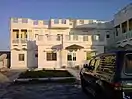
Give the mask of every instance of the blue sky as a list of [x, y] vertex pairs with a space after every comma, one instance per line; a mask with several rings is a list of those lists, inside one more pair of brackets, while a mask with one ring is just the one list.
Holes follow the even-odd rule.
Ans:
[[10, 37], [9, 30], [9, 18], [12, 17], [21, 17], [37, 19], [41, 19], [58, 18], [79, 18], [90, 19], [109, 20], [113, 19], [113, 15], [117, 12], [123, 7], [132, 2], [131, 0], [0, 0], [0, 40], [0, 50], [8, 50], [9, 48], [10, 42], [9, 44], [10, 40], [9, 35]]

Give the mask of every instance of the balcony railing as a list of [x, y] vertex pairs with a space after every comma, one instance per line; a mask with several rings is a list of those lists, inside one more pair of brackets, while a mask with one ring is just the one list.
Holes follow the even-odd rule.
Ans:
[[[87, 35], [65, 35], [61, 36], [60, 34], [60, 36], [52, 35], [39, 35], [37, 40], [40, 41], [45, 41], [52, 42], [57, 41], [62, 42], [60, 41], [67, 42], [105, 42], [105, 39], [101, 37], [101, 38], [98, 39], [100, 40], [92, 40], [92, 37], [91, 37]], [[88, 38], [86, 41], [86, 37], [84, 40], [84, 36], [87, 36]]]
[[27, 39], [26, 38], [24, 39], [20, 39], [20, 42], [23, 43], [27, 43]]
[[127, 31], [129, 32], [124, 33], [121, 35], [115, 38], [115, 40], [116, 42], [121, 41], [123, 40], [132, 38], [132, 31]]
[[128, 32], [121, 34], [118, 36], [114, 38], [111, 38], [107, 40], [107, 45], [110, 45], [115, 46], [118, 42], [130, 39], [132, 38], [132, 31], [128, 31]]
[[14, 39], [16, 40], [12, 40], [12, 43], [19, 43], [19, 39]]
[[27, 38], [21, 39], [23, 38], [18, 38], [13, 40], [12, 39], [12, 43], [27, 43]]

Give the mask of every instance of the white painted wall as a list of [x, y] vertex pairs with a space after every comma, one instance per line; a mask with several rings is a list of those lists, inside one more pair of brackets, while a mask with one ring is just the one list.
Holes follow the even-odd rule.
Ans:
[[[21, 51], [11, 50], [11, 68], [14, 69], [22, 69], [27, 68], [27, 51]], [[20, 54], [24, 54], [25, 57], [23, 58], [26, 60], [22, 61], [19, 61], [19, 56], [18, 55]]]
[[[11, 68], [16, 68], [21, 69], [19, 68], [36, 67], [38, 66], [40, 68], [59, 68], [61, 63], [62, 67], [63, 65], [67, 66], [67, 50], [64, 50], [61, 52], [57, 52], [57, 61], [47, 61], [46, 58], [46, 52], [44, 51], [49, 51], [54, 47], [59, 45], [62, 44], [62, 41], [56, 41], [56, 35], [58, 34], [69, 35], [69, 34], [74, 26], [79, 25], [88, 24], [91, 20], [84, 20], [84, 23], [80, 24], [80, 19], [78, 20], [71, 21], [70, 19], [66, 19], [66, 24], [61, 24], [62, 19], [59, 20], [60, 23], [58, 24], [54, 24], [54, 19], [52, 19], [48, 22], [51, 22], [51, 25], [44, 25], [43, 20], [38, 20], [38, 24], [37, 25], [33, 25], [34, 20], [30, 19], [28, 19], [28, 23], [22, 23], [22, 18], [18, 18], [18, 23], [13, 23], [13, 19], [11, 17], [11, 27], [10, 25], [11, 30], [10, 33], [11, 31]], [[98, 41], [95, 42], [91, 41], [91, 36], [90, 36], [89, 37], [89, 41], [84, 42], [83, 40], [83, 36], [79, 36], [79, 40], [77, 41], [71, 40], [69, 41], [65, 40], [65, 37], [63, 38], [64, 48], [65, 49], [65, 47], [75, 44], [82, 46], [84, 46], [87, 50], [87, 46], [92, 46], [90, 45], [98, 46], [96, 45], [104, 46], [106, 43], [106, 39], [103, 41], [98, 42]], [[12, 30], [14, 29], [18, 29], [20, 32], [22, 28], [23, 29], [27, 29], [28, 36], [27, 40], [29, 41], [27, 43], [23, 43], [23, 45], [20, 41], [19, 43], [13, 43], [12, 41], [16, 39], [14, 35], [12, 35], [13, 34]], [[77, 64], [80, 64], [84, 59], [85, 55], [84, 51], [81, 50], [77, 52], [77, 57], [81, 57], [81, 59], [77, 58]], [[73, 29], [72, 33], [73, 32], [75, 32], [75, 34], [81, 35], [85, 35], [89, 34], [89, 33], [83, 33], [83, 30], [79, 30]], [[91, 31], [90, 30], [90, 35], [96, 34], [99, 34], [104, 37], [105, 31], [100, 31], [100, 33], [99, 33], [96, 31]], [[18, 54], [24, 53], [25, 55], [25, 59], [23, 62], [18, 60]], [[45, 36], [41, 39], [43, 40], [37, 40], [39, 39], [35, 38], [35, 34], [43, 35]], [[51, 40], [46, 40], [46, 38], [45, 34], [53, 35], [53, 39], [52, 37]], [[38, 50], [38, 58], [35, 57], [35, 55], [37, 48]], [[16, 48], [20, 50], [21, 51], [17, 51], [13, 49]], [[28, 49], [26, 50], [28, 51], [21, 50], [24, 48]], [[69, 25], [69, 22], [74, 23], [71, 25]], [[102, 48], [97, 50], [101, 50], [102, 52]], [[94, 21], [99, 22], [96, 20], [92, 20]], [[47, 28], [50, 27], [51, 29]], [[38, 48], [36, 46], [37, 44]], [[62, 29], [57, 29], [60, 28]], [[21, 37], [20, 40], [21, 41]]]
[[132, 4], [131, 4], [129, 5], [128, 5], [121, 10], [116, 14], [115, 13], [114, 20], [114, 26], [120, 25], [119, 24], [124, 22], [129, 19], [132, 18]]
[[[69, 51], [64, 49], [62, 50], [61, 55], [60, 57], [60, 51], [56, 51], [57, 53], [57, 61], [47, 61], [46, 58], [46, 53], [47, 51], [51, 51], [53, 50], [48, 47], [50, 46], [45, 46], [39, 45], [38, 48], [38, 68], [60, 68], [62, 66], [68, 66], [67, 55]], [[95, 49], [87, 48], [87, 46], [85, 46], [84, 45], [85, 49], [78, 50], [76, 53], [76, 61], [74, 65], [79, 65], [81, 66], [84, 62], [86, 59], [86, 51], [95, 51], [99, 52], [97, 54], [103, 53], [104, 51], [104, 46], [94, 46]]]

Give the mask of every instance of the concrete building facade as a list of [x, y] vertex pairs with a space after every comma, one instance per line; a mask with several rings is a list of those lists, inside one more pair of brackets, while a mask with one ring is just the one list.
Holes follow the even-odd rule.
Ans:
[[109, 48], [107, 49], [112, 50], [118, 50], [116, 49], [121, 50], [128, 50], [130, 49], [131, 51], [132, 47], [132, 4], [130, 4], [128, 5], [119, 11], [119, 12], [114, 15], [113, 25], [114, 31], [111, 35], [110, 33], [110, 37], [108, 39], [108, 44], [107, 44]]
[[106, 38], [106, 34], [108, 31], [108, 33], [112, 32], [112, 27], [111, 22], [100, 21], [96, 20], [92, 20], [72, 19], [51, 19], [47, 21], [41, 20], [36, 20], [21, 18], [11, 18], [10, 32], [11, 34], [11, 68], [33, 68], [61, 68], [62, 66], [69, 67], [75, 66], [79, 65], [80, 66], [85, 62], [93, 55], [101, 53], [105, 52], [104, 51], [104, 47], [105, 47], [107, 42]]
[[82, 19], [60, 19], [40, 20], [36, 20], [24, 18], [11, 18], [10, 30], [11, 57], [11, 68], [19, 68], [17, 69], [24, 68], [60, 68], [64, 66], [67, 67], [81, 66], [84, 62], [87, 62], [90, 58], [92, 56], [106, 51], [121, 50], [125, 50], [132, 49], [132, 12], [132, 4], [129, 4], [118, 12], [118, 13], [114, 15], [114, 19], [111, 21], [88, 20]]

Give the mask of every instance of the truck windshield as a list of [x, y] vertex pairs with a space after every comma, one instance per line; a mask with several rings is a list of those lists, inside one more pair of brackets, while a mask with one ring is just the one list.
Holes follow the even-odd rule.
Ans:
[[132, 75], [132, 54], [126, 54], [125, 59], [125, 73], [128, 73], [126, 74], [131, 73]]

